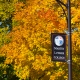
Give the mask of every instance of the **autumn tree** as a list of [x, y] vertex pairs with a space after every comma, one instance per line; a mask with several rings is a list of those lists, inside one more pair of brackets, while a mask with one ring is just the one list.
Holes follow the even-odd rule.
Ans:
[[[8, 44], [10, 42], [10, 38], [6, 37], [7, 34], [8, 36], [8, 34], [12, 29], [12, 17], [14, 10], [15, 12], [14, 4], [18, 1], [16, 0], [12, 0], [14, 1], [8, 0], [0, 0], [0, 49], [4, 44]], [[5, 56], [1, 55], [0, 56], [0, 80], [4, 80], [6, 78], [9, 80], [9, 79], [13, 80], [11, 79], [13, 76], [16, 77], [13, 73], [12, 65], [10, 64], [6, 65], [8, 64], [4, 64], [5, 58], [6, 60]], [[7, 76], [8, 76], [8, 77], [7, 78]]]
[[[25, 2], [27, 3], [25, 4], [21, 2], [15, 4], [15, 10], [13, 20], [13, 28], [11, 32], [6, 36], [11, 39], [10, 43], [4, 45], [0, 50], [1, 55], [5, 57], [6, 57], [4, 64], [9, 64], [13, 65], [14, 73], [17, 76], [22, 80], [22, 79], [25, 80], [27, 79], [32, 80], [63, 80], [67, 79], [68, 71], [67, 67], [67, 63], [55, 62], [51, 61], [52, 56], [51, 43], [51, 33], [53, 33], [57, 32], [57, 33], [61, 32], [61, 33], [66, 31], [67, 29], [67, 25], [66, 18], [62, 13], [61, 14], [62, 10], [59, 6], [55, 0], [37, 0], [31, 1], [33, 0], [29, 0]], [[76, 79], [76, 75], [79, 74], [79, 64], [76, 66], [75, 64], [79, 62], [79, 57], [78, 55], [80, 50], [79, 47], [80, 47], [79, 44], [80, 44], [79, 41], [80, 40], [79, 36], [79, 23], [77, 26], [77, 22], [79, 22], [79, 18], [76, 17], [79, 17], [79, 7], [78, 2], [77, 0], [76, 4], [78, 7], [72, 5], [73, 7], [71, 8], [72, 20], [72, 28], [75, 29], [75, 24], [78, 29], [78, 31], [74, 30], [74, 31], [72, 34], [72, 45], [73, 53], [72, 51], [73, 57], [73, 77], [75, 80], [79, 79], [79, 77], [78, 75]], [[73, 0], [71, 4], [75, 3], [76, 2]], [[77, 16], [75, 12], [75, 11], [77, 11]], [[74, 68], [77, 67], [77, 69]], [[66, 10], [65, 7], [64, 9]], [[65, 1], [64, 3], [66, 3]]]

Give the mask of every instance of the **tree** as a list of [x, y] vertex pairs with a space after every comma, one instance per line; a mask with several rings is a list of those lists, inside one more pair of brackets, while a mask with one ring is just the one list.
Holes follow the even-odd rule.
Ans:
[[[67, 24], [66, 19], [62, 13], [59, 13], [61, 9], [54, 0], [37, 0], [31, 1], [33, 0], [28, 0], [27, 3], [27, 5], [23, 3], [20, 2], [15, 4], [16, 9], [14, 13], [13, 21], [13, 25], [14, 25], [12, 30], [8, 35], [7, 37], [11, 38], [11, 42], [9, 44], [5, 44], [0, 50], [1, 55], [5, 56], [6, 58], [4, 64], [12, 64], [14, 69], [14, 73], [21, 79], [27, 80], [25, 79], [34, 80], [63, 80], [67, 79], [67, 65], [66, 63], [56, 62], [52, 62], [51, 59], [52, 55], [51, 48], [51, 33], [58, 32], [65, 32], [63, 31], [67, 30]], [[76, 76], [74, 76], [80, 73], [74, 73], [78, 70], [79, 71], [79, 64], [78, 65], [78, 66], [74, 65], [78, 62], [79, 62], [79, 59], [77, 55], [78, 55], [80, 50], [79, 47], [79, 39], [80, 41], [79, 34], [80, 32], [78, 31], [76, 31], [72, 34], [72, 38], [73, 60], [73, 71], [74, 69], [76, 66], [78, 69], [76, 69], [73, 72], [73, 77], [75, 80], [79, 79], [79, 75], [76, 79]], [[75, 10], [77, 11], [76, 7], [75, 5], [73, 9], [72, 7], [72, 16], [73, 14], [72, 23], [76, 25], [77, 20], [73, 19], [77, 17], [73, 11]], [[75, 27], [73, 24], [72, 27], [73, 28], [75, 29]], [[53, 4], [58, 6], [53, 7]], [[78, 30], [79, 30], [79, 25], [77, 25]], [[73, 1], [72, 3], [74, 3], [74, 0]], [[57, 7], [57, 11], [56, 9]], [[76, 53], [76, 57], [75, 55]], [[79, 10], [79, 7], [78, 8]], [[78, 16], [79, 18], [79, 15]]]

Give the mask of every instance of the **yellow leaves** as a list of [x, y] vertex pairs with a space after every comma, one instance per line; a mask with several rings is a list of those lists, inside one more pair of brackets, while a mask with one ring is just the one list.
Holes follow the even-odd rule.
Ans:
[[36, 55], [35, 60], [32, 64], [33, 65], [33, 69], [37, 70], [37, 71], [41, 69], [43, 71], [47, 68], [54, 66], [53, 65], [51, 62], [50, 56], [49, 58], [47, 55], [43, 54], [43, 56], [39, 55]]
[[50, 75], [52, 73], [49, 71], [48, 70], [47, 75]]
[[[32, 2], [31, 7], [33, 9], [30, 11], [34, 13], [34, 11], [37, 11], [41, 9], [44, 8], [45, 10], [47, 10], [52, 7], [52, 5], [54, 2], [53, 0], [46, 0], [46, 1], [45, 0], [35, 0]], [[32, 11], [33, 10], [33, 11]]]
[[[14, 18], [15, 21], [19, 21], [19, 26], [14, 27], [12, 32], [11, 32], [10, 36], [12, 36], [12, 41], [10, 45], [9, 43], [9, 45], [11, 52], [8, 52], [7, 50], [8, 54], [9, 58], [11, 58], [14, 64], [14, 68], [16, 75], [22, 79], [24, 79], [29, 76], [30, 76], [29, 74], [29, 70], [35, 69], [33, 70], [37, 71], [41, 71], [40, 70], [44, 72], [46, 72], [44, 71], [50, 68], [55, 66], [54, 65], [51, 61], [51, 54], [50, 43], [51, 45], [50, 38], [50, 33], [55, 31], [55, 30], [60, 28], [58, 28], [59, 22], [57, 19], [58, 17], [58, 14], [55, 13], [53, 9], [51, 9], [51, 7], [54, 2], [51, 2], [54, 0], [49, 0], [45, 1], [45, 0], [38, 2], [37, 1], [37, 0], [31, 2], [36, 2], [34, 3], [29, 3], [31, 4], [23, 8], [20, 7], [23, 7], [23, 4], [19, 4], [18, 8], [17, 8], [15, 13]], [[9, 63], [10, 60], [7, 58], [7, 62], [5, 63]], [[45, 75], [50, 75], [50, 72], [49, 72]], [[11, 55], [9, 55], [11, 53], [12, 55], [13, 57], [12, 58], [10, 57]], [[62, 23], [64, 22], [62, 21], [61, 21]], [[63, 27], [65, 25], [64, 23]], [[59, 66], [59, 64], [56, 65]]]
[[77, 54], [76, 53], [76, 52], [79, 53], [80, 43], [80, 37], [79, 39], [80, 34], [79, 36], [80, 32], [74, 32], [72, 35], [72, 43], [73, 53]]
[[68, 79], [68, 76], [64, 76], [64, 79]]
[[10, 64], [14, 61], [13, 60], [10, 56], [9, 58], [7, 57], [4, 63], [6, 64]]
[[54, 80], [58, 78], [56, 77], [59, 77], [63, 75], [64, 73], [64, 71], [57, 71], [56, 73], [51, 75], [50, 78], [50, 80]]
[[[51, 32], [62, 32], [66, 29], [67, 25], [66, 23], [66, 19], [62, 17], [61, 19], [60, 16], [58, 12], [55, 11], [60, 11], [61, 13], [61, 8], [54, 10], [53, 4], [55, 3], [55, 0], [34, 0], [30, 0], [31, 2], [28, 1], [28, 2], [27, 6], [22, 3], [18, 3], [15, 5], [16, 9], [16, 11], [14, 13], [14, 21], [18, 21], [19, 23], [18, 25], [13, 27], [13, 29], [9, 35], [9, 36], [12, 39], [10, 43], [6, 45], [4, 45], [1, 51], [4, 56], [6, 56], [5, 64], [9, 64], [13, 63], [14, 68], [15, 72], [16, 75], [22, 79], [26, 80], [26, 77], [30, 77], [35, 80], [37, 79], [37, 74], [39, 77], [39, 73], [42, 75], [43, 73], [47, 73], [45, 75], [49, 76], [51, 78], [48, 80], [54, 80], [61, 76], [63, 76], [65, 74], [64, 71], [61, 70], [64, 68], [59, 68], [60, 66], [63, 67], [65, 66], [66, 69], [66, 65], [63, 65], [63, 63], [58, 63], [60, 62], [53, 63], [51, 60], [52, 55], [51, 54], [51, 40], [50, 42], [51, 36]], [[73, 33], [72, 36], [72, 43], [76, 45], [73, 45], [74, 49], [73, 48], [75, 54], [75, 51], [79, 51], [80, 40], [79, 39], [79, 33]], [[72, 22], [75, 23], [80, 16], [79, 17], [79, 11], [76, 12], [78, 13], [76, 16], [75, 13], [76, 9], [74, 8], [72, 8], [72, 14], [74, 14], [73, 17]], [[76, 58], [73, 59], [76, 63], [77, 59]], [[31, 73], [33, 73], [33, 75], [28, 75]], [[36, 75], [36, 78], [34, 78], [34, 75]], [[65, 3], [67, 2], [65, 1], [64, 1]], [[33, 72], [30, 71], [34, 70], [33, 71]], [[63, 77], [66, 78], [66, 77], [67, 76]], [[55, 69], [56, 67], [56, 71]], [[40, 72], [38, 71], [42, 71]]]
[[28, 59], [30, 61], [34, 60], [34, 56], [29, 56]]
[[[18, 60], [22, 65], [26, 65], [27, 63], [28, 62], [34, 60], [34, 54], [32, 54], [32, 53], [23, 43], [20, 48], [19, 47], [20, 52], [18, 56]], [[18, 64], [19, 64], [19, 63], [18, 62]]]
[[78, 60], [77, 56], [76, 55], [73, 59], [74, 62], [77, 62]]
[[[30, 61], [34, 60], [34, 55], [31, 53], [31, 51], [26, 48], [26, 45], [23, 44], [22, 45], [17, 47], [17, 50], [15, 46], [17, 45], [15, 44], [15, 46], [9, 46], [9, 47], [12, 47], [12, 48], [9, 54], [9, 51], [7, 51], [8, 53], [7, 54], [8, 54], [7, 58], [6, 57], [5, 64], [11, 64], [12, 63], [14, 64], [14, 70], [15, 70], [15, 73], [18, 77], [20, 77], [21, 79], [26, 79], [26, 77], [29, 77], [29, 64], [31, 64], [31, 63], [29, 63]], [[8, 49], [7, 50], [8, 50]], [[9, 55], [10, 54], [10, 55]]]
[[50, 80], [55, 80], [56, 79], [55, 76], [54, 74], [54, 76], [50, 76]]
[[25, 80], [28, 76], [29, 78], [29, 67], [27, 66], [23, 67], [20, 65], [16, 66], [15, 64], [14, 69], [16, 71], [15, 74], [19, 77], [21, 78], [19, 79], [24, 79]]
[[70, 23], [76, 24], [74, 23], [79, 22], [78, 17], [78, 15], [77, 15], [71, 20], [73, 21]]
[[56, 62], [56, 66], [59, 67], [60, 66], [60, 62]]
[[7, 66], [8, 65], [4, 64], [0, 63], [0, 69], [1, 67], [5, 69]]
[[52, 22], [48, 22], [46, 29], [49, 33], [51, 33], [53, 29], [53, 27], [54, 27]]
[[73, 15], [76, 14], [74, 13], [78, 11], [77, 10], [75, 7], [71, 7], [71, 14]]
[[59, 31], [60, 32], [62, 32], [67, 29], [67, 23], [65, 18], [61, 19], [60, 18], [59, 27], [58, 25]]
[[80, 21], [79, 18], [80, 20], [80, 14], [79, 16], [80, 12], [79, 8], [77, 9], [74, 7], [71, 8], [72, 21], [71, 23], [74, 24], [75, 24], [75, 23]]

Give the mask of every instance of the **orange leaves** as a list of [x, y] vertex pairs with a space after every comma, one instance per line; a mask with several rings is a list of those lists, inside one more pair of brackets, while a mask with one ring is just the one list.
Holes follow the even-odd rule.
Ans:
[[16, 11], [20, 11], [22, 9], [24, 9], [22, 8], [26, 5], [22, 4], [24, 3], [18, 2], [15, 4], [15, 7]]
[[50, 19], [52, 21], [57, 20], [57, 15], [53, 12], [55, 11], [48, 9], [50, 10], [47, 10], [46, 14], [45, 12], [45, 19]]
[[43, 9], [39, 11], [38, 14], [41, 19], [45, 19], [45, 20], [53, 22], [54, 25], [57, 26], [58, 26], [58, 23], [57, 18], [58, 18], [56, 14], [53, 10], [49, 9], [46, 11]]
[[[60, 32], [64, 31], [65, 29], [66, 27], [67, 29], [67, 23], [65, 18], [61, 19], [58, 18], [59, 13], [58, 15], [56, 11], [55, 13], [54, 10], [48, 9], [46, 12], [45, 9], [41, 9], [43, 10], [38, 11], [38, 14], [39, 18], [40, 18], [47, 22], [48, 24], [47, 25], [50, 23], [51, 25], [52, 23], [52, 26], [46, 26], [50, 28], [48, 29], [51, 29], [51, 32], [57, 31], [56, 30], [56, 29]], [[52, 27], [53, 28], [51, 28], [51, 27]], [[53, 29], [54, 29], [54, 30], [53, 31]]]
[[[22, 3], [18, 5], [17, 3], [16, 8], [17, 8], [14, 14], [14, 23], [16, 20], [19, 24], [16, 26], [14, 26], [12, 31], [9, 35], [10, 38], [11, 36], [11, 42], [3, 49], [5, 49], [4, 53], [5, 52], [7, 57], [5, 62], [6, 64], [13, 63], [15, 72], [16, 75], [22, 79], [26, 79], [24, 78], [28, 77], [32, 75], [29, 75], [30, 71], [33, 70], [37, 72], [41, 70], [44, 74], [46, 69], [47, 70], [54, 66], [51, 60], [51, 51], [50, 47], [51, 49], [50, 33], [56, 31], [54, 30], [58, 29], [59, 21], [57, 20], [58, 16], [54, 11], [54, 10], [51, 9], [47, 7], [46, 6], [49, 6], [50, 8], [50, 2], [49, 5], [47, 5], [49, 1], [47, 0], [44, 5], [40, 3], [39, 6], [37, 2], [36, 1], [37, 6], [32, 3], [24, 7], [24, 5]], [[45, 9], [46, 8], [42, 9], [44, 8], [41, 8], [45, 6], [47, 8]], [[43, 74], [41, 73], [40, 73], [41, 75]], [[34, 77], [34, 76], [35, 75], [31, 76]], [[50, 74], [49, 72], [48, 75]], [[39, 7], [40, 5], [40, 9]], [[33, 71], [32, 73], [34, 73]], [[43, 1], [44, 3], [44, 0]]]
[[38, 14], [40, 18], [44, 18], [45, 15], [44, 10], [43, 8], [41, 11], [38, 11]]
[[[39, 75], [38, 73], [40, 73], [40, 75], [44, 75], [42, 74], [45, 73], [45, 76], [49, 76], [50, 78], [50, 80], [54, 80], [59, 78], [57, 77], [63, 76], [65, 73], [61, 70], [65, 67], [66, 69], [66, 66], [61, 63], [53, 63], [51, 60], [52, 55], [51, 54], [51, 32], [63, 32], [66, 28], [67, 26], [66, 19], [63, 17], [60, 18], [60, 16], [58, 12], [57, 13], [57, 8], [55, 5], [56, 10], [55, 11], [53, 7], [52, 9], [52, 6], [55, 2], [55, 0], [36, 0], [32, 1], [30, 0], [27, 5], [22, 3], [18, 3], [14, 6], [16, 7], [16, 11], [14, 12], [14, 16], [13, 20], [14, 24], [17, 22], [18, 22], [17, 26], [14, 25], [13, 29], [8, 36], [9, 37], [11, 38], [11, 42], [10, 43], [3, 46], [2, 51], [1, 49], [2, 54], [6, 56], [5, 64], [9, 64], [13, 63], [14, 68], [15, 72], [16, 75], [22, 79], [26, 80], [26, 77], [32, 77], [30, 78], [36, 80], [38, 79]], [[72, 34], [72, 42], [74, 45], [76, 41], [76, 45], [77, 46], [73, 45], [74, 49], [74, 54], [75, 52], [75, 51], [79, 51], [79, 43], [80, 45], [79, 34], [78, 33]], [[77, 21], [77, 16], [79, 18], [79, 11], [77, 11], [78, 15], [72, 20], [74, 23], [76, 19]], [[73, 14], [76, 16], [74, 10], [76, 11], [73, 7], [72, 15]], [[60, 9], [62, 8], [58, 8], [58, 11], [62, 10]], [[73, 60], [77, 61], [76, 58]], [[63, 68], [58, 68], [61, 66]], [[29, 74], [33, 74], [34, 75], [29, 75]], [[34, 72], [31, 72], [32, 71]], [[37, 76], [38, 74], [38, 77]]]

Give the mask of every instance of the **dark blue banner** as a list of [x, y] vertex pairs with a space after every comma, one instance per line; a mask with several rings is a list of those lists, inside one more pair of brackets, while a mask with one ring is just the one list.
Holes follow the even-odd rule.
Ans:
[[55, 61], [62, 61], [62, 62], [66, 61], [66, 34], [62, 33], [51, 33], [51, 37], [52, 45], [52, 60]]

